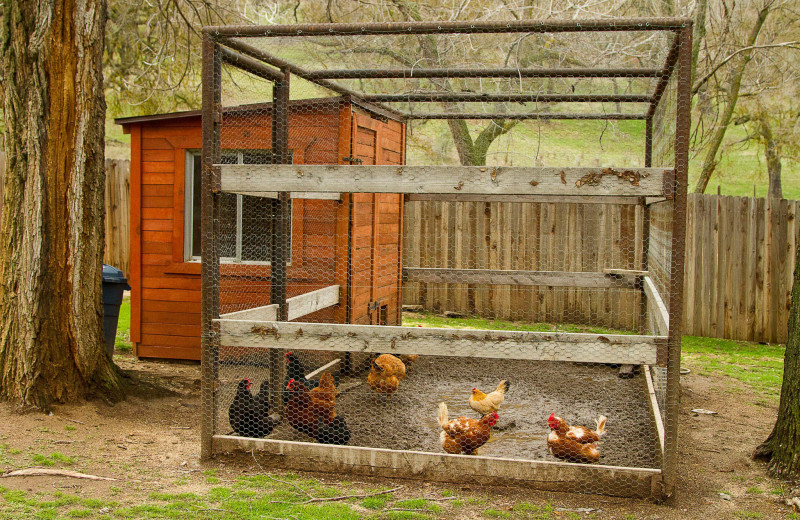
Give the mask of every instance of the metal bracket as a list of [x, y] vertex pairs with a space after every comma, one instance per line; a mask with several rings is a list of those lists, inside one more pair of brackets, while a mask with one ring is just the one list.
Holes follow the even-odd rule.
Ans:
[[352, 165], [353, 164], [357, 164], [359, 165], [363, 163], [362, 159], [355, 157], [347, 156], [342, 158], [343, 161], [348, 162]]

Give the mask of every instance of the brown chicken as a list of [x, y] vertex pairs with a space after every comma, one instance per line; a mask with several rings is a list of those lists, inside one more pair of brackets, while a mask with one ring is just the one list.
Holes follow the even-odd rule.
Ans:
[[597, 420], [597, 430], [590, 430], [584, 426], [571, 427], [561, 418], [552, 414], [548, 419], [548, 424], [551, 429], [547, 442], [549, 450], [555, 457], [573, 462], [588, 463], [595, 463], [599, 461], [601, 456], [596, 443], [605, 433], [606, 416], [600, 416]]
[[321, 375], [319, 384], [316, 388], [310, 389], [309, 394], [313, 400], [335, 403], [335, 399], [339, 393], [335, 385], [333, 376], [329, 372], [325, 372]]
[[371, 369], [367, 379], [368, 384], [374, 393], [373, 398], [377, 403], [377, 393], [385, 393], [388, 400], [393, 393], [397, 391], [400, 382], [405, 378], [406, 372], [405, 366], [403, 362], [395, 356], [388, 354], [383, 354], [373, 360]]
[[485, 414], [497, 411], [500, 405], [504, 400], [504, 397], [510, 385], [506, 380], [502, 380], [499, 384], [496, 390], [488, 394], [486, 394], [476, 388], [472, 388], [472, 394], [469, 400], [469, 404], [472, 409], [478, 413]]
[[447, 405], [443, 402], [439, 404], [438, 419], [443, 431], [439, 434], [443, 449], [448, 453], [471, 455], [489, 440], [492, 427], [496, 425], [499, 418], [498, 414], [494, 412], [485, 415], [479, 420], [471, 418], [459, 417], [449, 421]]
[[309, 391], [305, 385], [300, 380], [290, 379], [287, 385], [289, 398], [284, 409], [284, 416], [289, 424], [298, 431], [313, 437], [319, 442], [330, 444], [346, 444], [351, 437], [344, 418], [338, 416], [335, 410], [335, 397], [338, 393], [330, 374], [325, 373], [321, 378], [319, 387]]
[[336, 417], [335, 408], [335, 401], [324, 399], [318, 392], [314, 398], [311, 392], [300, 380], [290, 379], [287, 385], [287, 390], [289, 394], [289, 399], [284, 409], [284, 415], [291, 426], [300, 432], [316, 438], [319, 424], [328, 424]]

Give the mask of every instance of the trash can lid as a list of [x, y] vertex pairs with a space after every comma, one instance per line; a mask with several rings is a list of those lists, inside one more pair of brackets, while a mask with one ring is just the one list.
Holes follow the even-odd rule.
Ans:
[[112, 283], [128, 283], [122, 271], [121, 270], [109, 265], [103, 264], [103, 282]]

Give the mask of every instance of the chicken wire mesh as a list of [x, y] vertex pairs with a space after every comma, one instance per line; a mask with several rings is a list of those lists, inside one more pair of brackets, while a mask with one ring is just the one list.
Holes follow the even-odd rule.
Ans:
[[[679, 351], [682, 254], [688, 110], [680, 89], [686, 85], [688, 21], [652, 21], [621, 30], [575, 32], [581, 25], [440, 28], [421, 24], [207, 29], [204, 53], [203, 177], [196, 203], [203, 217], [192, 247], [203, 252], [204, 454], [233, 438], [244, 447], [247, 438], [267, 439], [282, 451], [295, 442], [367, 448], [427, 456], [444, 453], [478, 456], [497, 463], [490, 473], [558, 489], [619, 494], [660, 494], [672, 490]], [[465, 480], [490, 476], [449, 458], [433, 478]], [[389, 467], [395, 474], [423, 474], [410, 463], [380, 456], [372, 454], [370, 472]], [[590, 471], [597, 480], [560, 477], [539, 462], [565, 462], [557, 471]], [[510, 475], [508, 461], [534, 461], [530, 475]], [[577, 67], [571, 52], [595, 54], [597, 68]], [[314, 456], [342, 466], [342, 455], [314, 451]]]

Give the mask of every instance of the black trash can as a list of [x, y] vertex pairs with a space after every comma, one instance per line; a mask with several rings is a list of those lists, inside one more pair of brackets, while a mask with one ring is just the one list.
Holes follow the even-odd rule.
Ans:
[[109, 265], [103, 264], [103, 282], [102, 286], [103, 292], [104, 320], [104, 334], [107, 353], [109, 357], [113, 356], [120, 307], [123, 299], [123, 294], [125, 290], [131, 290], [121, 270]]

